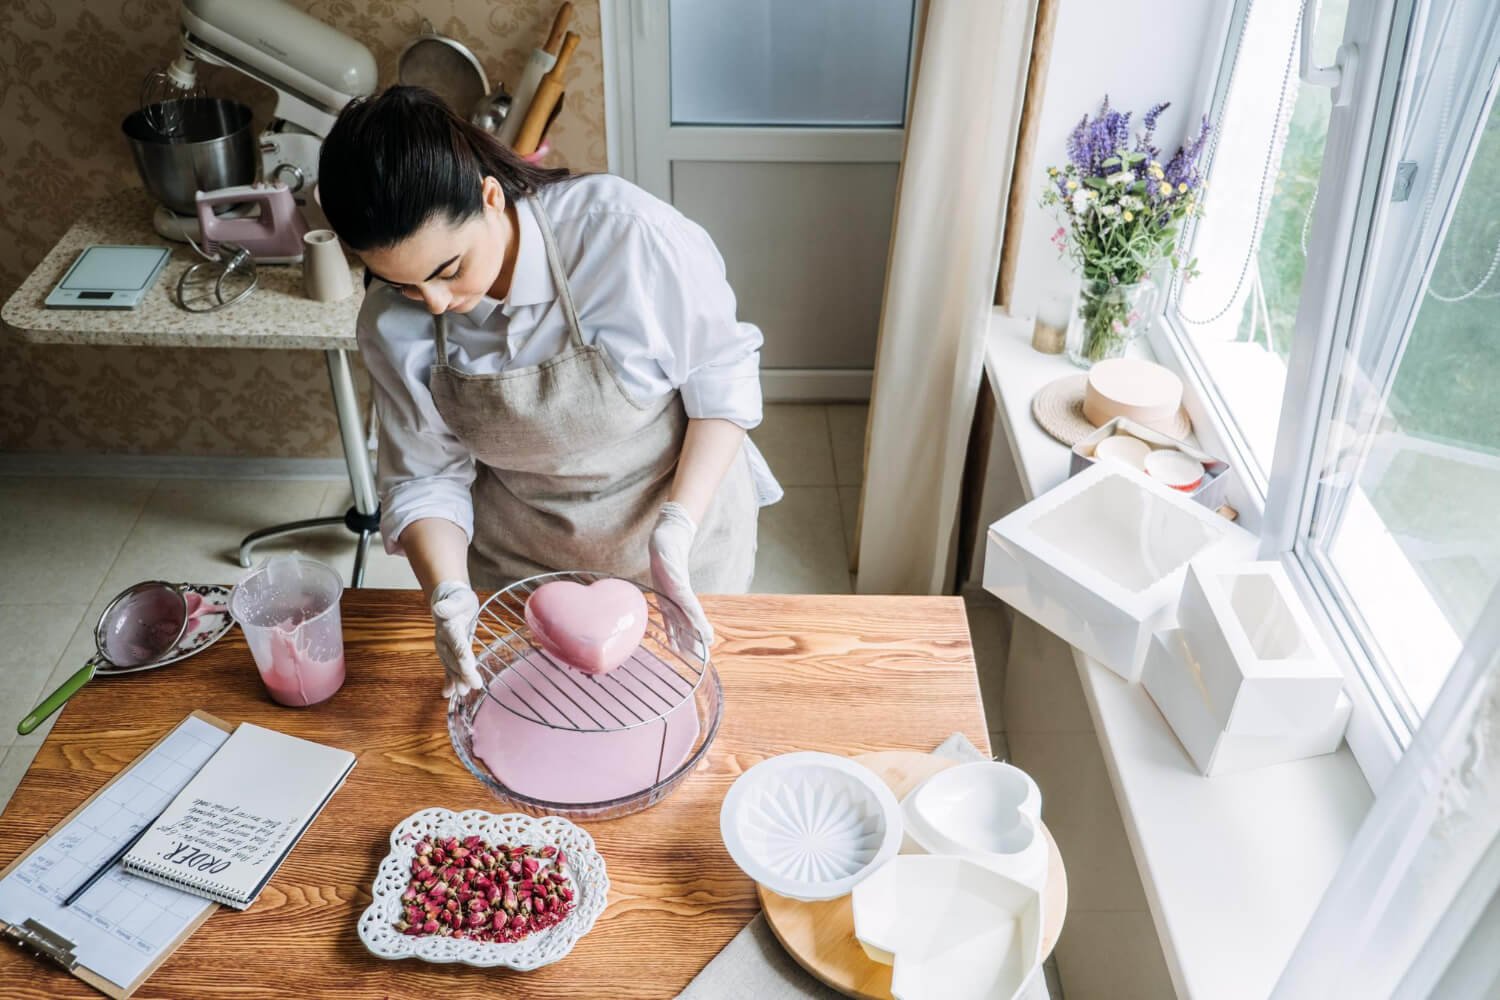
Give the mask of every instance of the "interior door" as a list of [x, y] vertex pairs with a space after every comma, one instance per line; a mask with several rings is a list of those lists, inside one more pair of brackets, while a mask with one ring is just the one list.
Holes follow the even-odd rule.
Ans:
[[766, 338], [761, 364], [767, 399], [868, 399], [921, 0], [618, 0], [607, 51], [621, 60], [619, 106], [611, 145], [619, 151], [615, 170], [678, 208], [709, 231], [724, 258], [742, 320], [759, 325]]

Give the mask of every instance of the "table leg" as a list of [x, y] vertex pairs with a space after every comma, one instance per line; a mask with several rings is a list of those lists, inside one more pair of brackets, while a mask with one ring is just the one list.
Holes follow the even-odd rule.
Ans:
[[354, 504], [345, 514], [296, 521], [259, 530], [248, 535], [241, 541], [238, 558], [243, 567], [250, 567], [254, 545], [267, 539], [297, 532], [341, 524], [357, 536], [354, 564], [350, 582], [352, 587], [362, 587], [368, 549], [371, 539], [379, 530], [380, 511], [374, 478], [366, 446], [364, 428], [347, 351], [336, 349], [325, 352], [331, 390]]

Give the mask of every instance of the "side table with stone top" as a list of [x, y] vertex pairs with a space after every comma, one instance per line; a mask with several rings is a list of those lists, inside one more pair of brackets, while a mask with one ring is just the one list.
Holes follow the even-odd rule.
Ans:
[[[88, 208], [4, 304], [0, 317], [28, 343], [108, 346], [241, 348], [323, 350], [354, 503], [345, 514], [297, 521], [256, 531], [242, 539], [239, 552], [240, 565], [249, 567], [256, 543], [273, 537], [333, 525], [344, 525], [357, 539], [351, 586], [362, 586], [368, 545], [379, 528], [379, 505], [349, 354], [356, 350], [355, 324], [362, 299], [363, 271], [356, 265], [352, 269], [356, 294], [336, 303], [310, 301], [303, 293], [300, 264], [259, 266], [257, 288], [243, 303], [214, 312], [193, 314], [176, 305], [174, 293], [180, 274], [199, 259], [189, 246], [167, 242], [150, 226], [154, 202], [144, 190], [136, 188], [98, 202]], [[126, 310], [48, 309], [43, 301], [85, 247], [100, 244], [168, 246], [173, 254], [159, 278], [138, 307]]]

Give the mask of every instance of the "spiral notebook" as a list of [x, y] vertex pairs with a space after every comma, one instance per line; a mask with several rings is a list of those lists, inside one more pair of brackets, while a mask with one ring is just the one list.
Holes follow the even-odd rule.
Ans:
[[122, 860], [127, 871], [212, 899], [241, 911], [249, 907], [355, 765], [354, 754], [243, 722], [183, 789]]

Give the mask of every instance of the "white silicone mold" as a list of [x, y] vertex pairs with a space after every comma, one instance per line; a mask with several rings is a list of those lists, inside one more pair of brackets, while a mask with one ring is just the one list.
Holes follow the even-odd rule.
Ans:
[[1039, 972], [1041, 959], [1042, 903], [1039, 891], [962, 857], [904, 854], [887, 863], [853, 890], [852, 906], [856, 937], [871, 959], [893, 965], [892, 994], [898, 1000], [1007, 1000], [1022, 995]]
[[896, 854], [903, 836], [900, 808], [892, 792], [872, 771], [846, 758], [818, 752], [799, 752], [772, 758], [757, 764], [735, 781], [721, 808], [721, 833], [732, 859], [752, 879], [779, 895], [803, 901], [829, 900], [848, 893], [865, 877]]
[[1003, 762], [980, 761], [939, 771], [914, 789], [902, 802], [907, 841], [912, 849], [930, 854], [960, 856], [1008, 876], [1040, 892], [1044, 888], [1047, 875], [1047, 845], [1040, 828], [1041, 795], [1034, 781], [1021, 770]]

